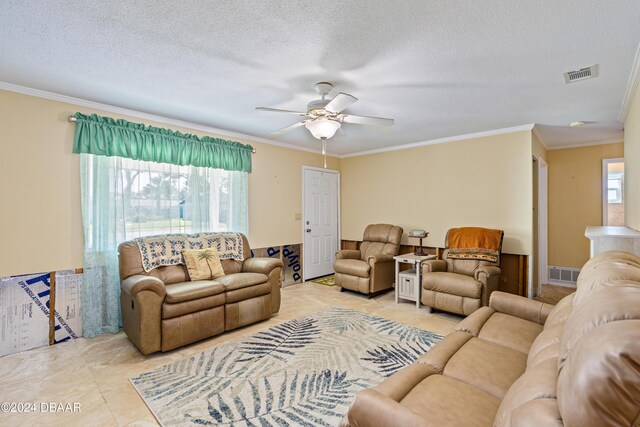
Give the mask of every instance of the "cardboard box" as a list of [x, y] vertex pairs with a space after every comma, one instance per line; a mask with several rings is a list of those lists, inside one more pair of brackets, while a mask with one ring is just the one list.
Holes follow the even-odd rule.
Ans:
[[54, 314], [55, 318], [54, 337], [54, 344], [77, 338], [82, 336], [81, 307], [81, 296], [82, 274], [76, 274], [74, 270], [65, 270], [55, 272], [55, 299]]
[[0, 278], [0, 356], [6, 355], [50, 344], [49, 342], [50, 272], [30, 275], [12, 276]]
[[302, 283], [302, 265], [301, 244], [296, 244], [294, 245], [286, 245], [282, 246], [282, 260], [284, 264], [283, 273], [283, 286], [289, 286], [295, 284]]

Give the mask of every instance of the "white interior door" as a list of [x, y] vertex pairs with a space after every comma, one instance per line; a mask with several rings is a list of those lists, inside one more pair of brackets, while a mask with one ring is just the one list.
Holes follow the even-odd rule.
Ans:
[[331, 170], [314, 168], [304, 166], [303, 171], [303, 280], [307, 280], [333, 273], [333, 265], [335, 254], [339, 247], [339, 172]]

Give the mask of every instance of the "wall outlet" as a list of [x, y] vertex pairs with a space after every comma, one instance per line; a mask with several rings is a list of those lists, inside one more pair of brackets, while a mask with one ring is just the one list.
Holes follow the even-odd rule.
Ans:
[[294, 216], [294, 220], [302, 220], [302, 214], [300, 213], [295, 213]]

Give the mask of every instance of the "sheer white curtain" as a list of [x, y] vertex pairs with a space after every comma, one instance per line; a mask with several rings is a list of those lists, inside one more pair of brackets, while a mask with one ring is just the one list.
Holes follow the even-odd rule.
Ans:
[[119, 295], [120, 291], [117, 252], [118, 243], [140, 236], [169, 233], [191, 233], [207, 231], [235, 231], [247, 234], [248, 222], [248, 173], [190, 166], [182, 166], [87, 154], [81, 154], [81, 178], [82, 210], [85, 242], [82, 305], [83, 334], [88, 337], [107, 332], [117, 332], [120, 325]]

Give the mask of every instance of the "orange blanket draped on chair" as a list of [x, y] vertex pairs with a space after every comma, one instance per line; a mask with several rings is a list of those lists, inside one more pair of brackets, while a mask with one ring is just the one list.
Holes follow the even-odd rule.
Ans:
[[501, 247], [504, 234], [502, 230], [477, 227], [463, 227], [461, 228], [453, 228], [449, 230], [447, 238], [449, 250], [448, 257], [454, 259], [469, 259], [487, 261], [495, 263], [499, 263]]

